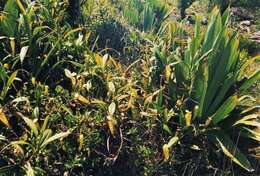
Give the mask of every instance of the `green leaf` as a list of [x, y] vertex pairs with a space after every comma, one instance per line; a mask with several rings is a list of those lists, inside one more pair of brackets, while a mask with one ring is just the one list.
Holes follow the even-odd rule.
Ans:
[[220, 89], [217, 95], [213, 101], [213, 102], [210, 106], [208, 112], [209, 110], [209, 114], [211, 114], [215, 112], [221, 103], [222, 102], [225, 100], [225, 97], [227, 93], [231, 86], [235, 83], [235, 79], [233, 75], [229, 75], [227, 79], [223, 82], [223, 84]]
[[223, 14], [222, 15], [222, 24], [226, 26], [226, 24], [227, 26], [229, 21], [230, 15], [230, 8], [227, 8]]
[[208, 79], [208, 68], [206, 64], [205, 62], [205, 64], [201, 64], [197, 73], [196, 76], [194, 83], [195, 89], [194, 93], [194, 97], [199, 103], [198, 108], [198, 117], [201, 117], [203, 112], [203, 107], [207, 90], [208, 83], [207, 85]]
[[71, 130], [67, 130], [69, 131], [59, 133], [54, 135], [55, 136], [53, 136], [49, 138], [45, 141], [43, 142], [41, 146], [45, 146], [54, 141], [58, 139], [64, 138], [68, 136], [70, 133], [71, 135]]
[[44, 122], [42, 126], [41, 125], [41, 130], [40, 130], [42, 134], [43, 130], [44, 132], [47, 127], [50, 115], [49, 117], [49, 115], [45, 117], [47, 118], [44, 119]]
[[45, 29], [47, 29], [51, 30], [51, 28], [47, 26], [37, 26], [39, 27], [35, 27], [33, 31], [33, 35], [32, 33], [33, 37], [35, 36], [40, 32]]
[[[209, 75], [209, 83], [208, 90], [206, 96], [206, 100], [204, 104], [205, 108], [204, 107], [204, 112], [206, 115], [206, 116], [210, 115], [208, 109], [209, 111], [209, 106], [210, 106], [214, 98], [215, 97], [216, 97], [221, 87], [221, 83], [224, 82], [229, 72], [227, 70], [228, 65], [227, 65], [229, 61], [232, 56], [232, 47], [233, 47], [232, 43], [233, 43], [235, 39], [233, 38], [236, 36], [232, 36], [234, 37], [228, 41], [227, 46], [225, 46], [221, 52], [219, 51], [219, 53], [222, 53], [218, 55], [211, 59], [214, 59], [210, 68], [209, 69], [210, 74]], [[218, 48], [218, 50], [219, 50], [222, 48]]]
[[215, 145], [220, 146], [220, 147], [225, 155], [235, 163], [237, 164], [249, 172], [253, 172], [254, 170], [249, 162], [246, 157], [226, 134], [220, 131], [214, 130], [213, 130], [208, 133], [209, 138]]
[[183, 110], [180, 110], [179, 121], [180, 125], [183, 126], [185, 125], [185, 116]]
[[17, 29], [17, 24], [18, 12], [18, 8], [16, 3], [15, 0], [8, 0], [5, 5], [4, 10], [4, 16], [5, 14], [4, 20], [0, 23], [0, 27], [5, 35], [9, 37], [14, 37]]
[[5, 88], [5, 84], [7, 77], [8, 79], [8, 74], [7, 73], [1, 63], [0, 66], [0, 76], [2, 83], [3, 81], [3, 85]]
[[45, 147], [46, 145], [47, 144], [43, 144], [51, 137], [52, 133], [52, 130], [48, 129], [47, 129], [43, 131], [42, 130], [39, 141], [40, 147], [41, 148]]
[[33, 35], [31, 29], [30, 23], [32, 23], [28, 20], [30, 20], [29, 16], [27, 14], [23, 14], [24, 29], [27, 35], [28, 35], [29, 41], [29, 46], [31, 46], [32, 39]]
[[171, 135], [172, 133], [169, 127], [165, 122], [163, 125], [163, 129]]
[[245, 91], [249, 89], [247, 88], [250, 88], [256, 81], [260, 80], [260, 70], [257, 71], [249, 78], [240, 86], [239, 90], [240, 92], [244, 92]]
[[222, 149], [222, 150], [227, 157], [228, 157], [237, 164], [239, 165], [248, 171], [253, 171], [255, 170], [251, 169], [250, 163], [247, 160], [245, 156], [241, 153], [240, 153], [238, 149], [236, 149], [237, 151], [233, 153], [230, 152], [232, 151], [229, 151], [227, 147], [217, 138], [217, 140], [219, 143]]
[[36, 137], [37, 136], [38, 136], [39, 133], [36, 125], [33, 121], [33, 120], [30, 119], [26, 117], [21, 114], [22, 119], [24, 120], [28, 127], [32, 130]]
[[5, 175], [9, 175], [11, 173], [13, 175], [17, 174], [17, 171], [16, 173], [18, 166], [19, 165], [9, 165], [5, 166], [1, 166], [0, 169], [0, 173], [2, 174], [9, 173]]
[[9, 88], [13, 82], [16, 78], [18, 71], [15, 71], [15, 73], [14, 71], [8, 79], [6, 85], [4, 85], [3, 91], [1, 93], [2, 98], [4, 99], [6, 96], [9, 89]]
[[143, 17], [143, 30], [145, 31], [152, 30], [152, 29], [154, 25], [155, 19], [155, 15], [152, 10], [152, 8], [148, 5], [150, 4], [146, 4], [144, 8], [143, 15], [142, 13]]
[[17, 75], [18, 71], [16, 71], [12, 73], [7, 82], [6, 87], [9, 88], [15, 79]]
[[214, 44], [215, 40], [214, 40], [221, 30], [222, 26], [221, 17], [219, 11], [215, 10], [217, 11], [212, 11], [212, 14], [209, 25], [208, 25], [204, 40], [203, 47], [203, 53], [205, 53], [211, 49]]
[[217, 111], [212, 117], [212, 122], [215, 124], [219, 123], [221, 121], [227, 117], [231, 111], [233, 111], [236, 106], [238, 102], [238, 98], [235, 94], [235, 96], [232, 96], [227, 99], [220, 107], [220, 109], [219, 107]]
[[232, 69], [235, 68], [235, 67], [237, 63], [239, 53], [238, 50], [239, 42], [238, 38], [233, 38], [235, 39], [231, 40], [230, 45], [231, 46], [230, 49], [230, 55], [228, 59], [228, 61], [225, 72], [228, 73], [232, 72]]

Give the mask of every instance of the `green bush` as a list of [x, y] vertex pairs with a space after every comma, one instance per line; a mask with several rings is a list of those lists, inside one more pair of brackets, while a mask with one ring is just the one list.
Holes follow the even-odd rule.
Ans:
[[167, 7], [161, 3], [157, 0], [150, 0], [146, 1], [134, 0], [135, 1], [130, 1], [126, 4], [123, 4], [127, 2], [123, 1], [122, 0], [123, 6], [123, 14], [126, 19], [130, 24], [135, 26], [141, 30], [144, 31], [157, 31], [160, 27], [166, 15], [167, 11]]
[[[222, 161], [219, 156], [213, 148], [218, 147], [228, 157], [235, 163], [251, 173], [253, 169], [249, 161], [239, 148], [248, 150], [249, 146], [245, 147], [244, 144], [251, 144], [251, 147], [258, 145], [259, 139], [251, 138], [250, 133], [258, 136], [256, 127], [254, 132], [251, 127], [257, 126], [258, 120], [257, 109], [253, 109], [243, 106], [242, 102], [248, 96], [243, 96], [246, 89], [251, 85], [249, 82], [259, 80], [260, 73], [259, 70], [247, 80], [242, 79], [246, 68], [256, 57], [247, 61], [240, 58], [238, 49], [239, 43], [238, 37], [234, 34], [230, 36], [227, 27], [229, 16], [227, 11], [221, 16], [219, 11], [215, 9], [211, 15], [211, 19], [205, 34], [201, 35], [199, 21], [195, 27], [195, 36], [188, 41], [188, 46], [182, 50], [180, 48], [173, 52], [167, 52], [166, 47], [159, 46], [154, 49], [154, 56], [157, 61], [152, 72], [154, 76], [151, 82], [164, 88], [165, 92], [158, 96], [160, 104], [154, 105], [161, 116], [164, 129], [174, 136], [163, 147], [165, 160], [169, 160], [169, 148], [173, 147], [173, 150], [178, 150], [178, 145], [182, 148], [186, 146], [186, 151], [177, 159], [182, 160], [186, 159], [187, 155], [194, 159], [186, 165], [195, 165], [197, 174], [206, 174], [200, 166], [196, 166], [195, 163], [199, 162], [195, 156], [191, 154], [192, 150], [197, 151], [199, 159], [202, 163], [212, 165], [223, 165], [214, 161]], [[169, 112], [170, 107], [174, 109], [176, 116], [166, 116]], [[195, 172], [193, 168], [181, 167], [187, 168], [183, 172]], [[160, 79], [160, 75], [165, 75], [165, 80]], [[168, 95], [168, 100], [163, 99], [163, 95]], [[241, 143], [236, 144], [236, 140], [241, 140]], [[169, 105], [166, 111], [165, 104]], [[199, 151], [204, 151], [201, 155]], [[257, 142], [251, 142], [252, 139]]]
[[257, 0], [237, 0], [235, 1], [234, 1], [232, 5], [238, 7], [260, 7], [260, 2]]

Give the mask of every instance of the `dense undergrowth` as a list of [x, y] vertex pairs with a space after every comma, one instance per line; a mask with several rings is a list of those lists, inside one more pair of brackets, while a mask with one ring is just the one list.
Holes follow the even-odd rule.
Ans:
[[69, 2], [57, 0], [30, 1], [8, 0], [5, 4], [0, 17], [0, 169], [0, 175], [250, 175], [259, 175], [260, 137], [259, 107], [252, 96], [248, 95], [248, 89], [260, 79], [260, 70], [248, 74], [247, 70], [260, 56], [251, 57], [239, 47], [239, 35], [229, 29], [229, 8], [223, 14], [215, 7], [209, 15], [209, 23], [206, 28], [202, 27], [198, 18], [193, 32], [187, 32], [182, 22], [176, 22], [168, 19], [169, 5], [150, 0], [144, 3], [140, 1], [99, 1], [89, 0], [82, 3], [82, 13], [84, 24], [72, 27], [68, 20], [67, 8]]

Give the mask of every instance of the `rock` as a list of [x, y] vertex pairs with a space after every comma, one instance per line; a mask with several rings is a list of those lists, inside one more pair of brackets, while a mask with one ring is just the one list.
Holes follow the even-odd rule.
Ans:
[[196, 20], [195, 21], [194, 16], [190, 16], [190, 14], [187, 18], [187, 20], [189, 23], [190, 24], [195, 24]]
[[231, 14], [233, 15], [237, 15], [239, 10], [237, 7], [232, 7], [230, 11]]
[[64, 172], [63, 176], [69, 176], [69, 172], [67, 171], [65, 172]]
[[251, 21], [247, 20], [243, 20], [245, 21], [242, 21], [241, 20], [240, 25], [245, 26], [250, 26], [251, 25]]
[[256, 42], [259, 43], [260, 43], [260, 31], [253, 33], [250, 37], [251, 40]]
[[250, 14], [248, 10], [244, 8], [240, 7], [232, 7], [231, 10], [231, 16], [233, 16], [237, 19], [236, 20], [240, 21], [245, 20], [252, 20], [253, 18], [254, 17], [250, 16]]
[[203, 25], [207, 25], [208, 23], [208, 19], [205, 17], [203, 17], [201, 21], [202, 26]]
[[260, 36], [260, 31], [258, 31], [254, 33], [251, 35], [255, 35]]

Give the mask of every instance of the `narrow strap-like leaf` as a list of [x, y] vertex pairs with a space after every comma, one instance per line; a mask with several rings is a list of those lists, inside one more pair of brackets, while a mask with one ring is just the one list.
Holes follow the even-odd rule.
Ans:
[[0, 122], [1, 122], [6, 126], [9, 128], [11, 128], [11, 125], [10, 125], [8, 120], [4, 112], [3, 113], [3, 109], [0, 109]]
[[249, 88], [258, 80], [260, 80], [260, 70], [257, 71], [249, 78], [240, 86], [239, 90], [240, 92], [244, 92], [245, 91]]
[[216, 124], [223, 120], [228, 116], [231, 111], [233, 111], [236, 106], [238, 102], [238, 98], [235, 94], [235, 96], [232, 96], [227, 99], [217, 111], [212, 117], [212, 121], [215, 125]]
[[43, 142], [41, 146], [44, 146], [58, 139], [60, 139], [68, 136], [71, 132], [71, 130], [67, 130], [69, 131], [59, 133], [54, 135]]
[[36, 125], [33, 121], [33, 120], [30, 119], [26, 117], [21, 114], [22, 119], [24, 120], [27, 125], [32, 131], [35, 135], [36, 136], [38, 136], [39, 133]]
[[214, 130], [215, 131], [211, 131], [208, 135], [209, 135], [209, 139], [212, 140], [213, 143], [215, 143], [215, 145], [220, 146], [220, 147], [225, 155], [235, 163], [249, 172], [253, 172], [254, 170], [246, 157], [232, 141], [226, 134], [220, 131]]

